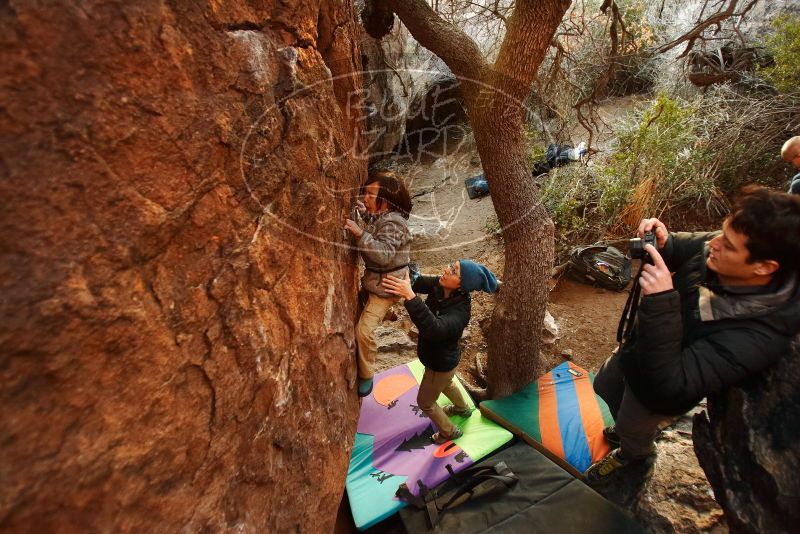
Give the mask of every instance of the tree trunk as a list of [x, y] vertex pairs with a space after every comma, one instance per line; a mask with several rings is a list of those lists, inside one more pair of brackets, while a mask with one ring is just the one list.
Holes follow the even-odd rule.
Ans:
[[504, 119], [509, 114], [481, 114], [472, 124], [484, 171], [489, 181], [494, 204], [503, 233], [505, 246], [505, 266], [502, 290], [497, 296], [490, 330], [488, 335], [489, 351], [487, 365], [488, 397], [493, 398], [510, 394], [528, 384], [540, 374], [539, 345], [541, 328], [547, 303], [548, 291], [547, 281], [552, 270], [553, 248], [553, 225], [538, 198], [538, 194], [527, 165], [524, 136], [518, 122]]
[[694, 448], [700, 463], [726, 516], [731, 532], [793, 532], [800, 524], [800, 392], [800, 335], [795, 340], [791, 354], [781, 359], [777, 365], [756, 377], [744, 387], [732, 389], [716, 398], [709, 398], [708, 407], [709, 419], [704, 412], [695, 416], [693, 431]]
[[527, 164], [526, 144], [523, 132], [523, 105], [551, 39], [569, 4], [568, 0], [518, 1], [496, 63], [488, 65], [474, 42], [459, 29], [444, 21], [423, 0], [372, 0], [364, 11], [366, 25], [374, 38], [382, 36], [380, 28], [386, 28], [386, 8], [397, 14], [420, 43], [443, 59], [459, 80], [478, 149], [504, 236], [506, 255], [503, 290], [499, 293], [489, 335], [488, 392], [490, 397], [509, 395], [534, 380], [540, 372], [539, 351], [540, 333], [547, 301], [547, 282], [552, 268], [553, 248], [553, 225], [541, 203]]

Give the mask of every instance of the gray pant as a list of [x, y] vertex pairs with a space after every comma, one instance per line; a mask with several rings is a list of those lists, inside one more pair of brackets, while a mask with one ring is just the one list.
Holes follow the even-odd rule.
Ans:
[[598, 372], [594, 382], [594, 391], [606, 401], [615, 420], [616, 431], [620, 439], [620, 448], [627, 458], [640, 458], [648, 456], [654, 452], [654, 441], [660, 424], [671, 417], [653, 412], [643, 405], [635, 396], [625, 382], [619, 354], [615, 351], [606, 361]]
[[454, 380], [456, 369], [446, 372], [438, 372], [425, 368], [422, 380], [419, 387], [417, 401], [420, 408], [434, 423], [438, 429], [447, 436], [453, 436], [456, 426], [448, 417], [437, 402], [440, 394], [444, 394], [460, 411], [466, 410], [469, 406]]

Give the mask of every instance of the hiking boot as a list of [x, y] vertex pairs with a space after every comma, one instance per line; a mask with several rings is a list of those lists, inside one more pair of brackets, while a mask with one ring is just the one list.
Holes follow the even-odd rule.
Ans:
[[433, 443], [441, 445], [449, 441], [453, 441], [463, 436], [463, 432], [460, 428], [456, 426], [451, 436], [449, 436], [440, 431], [435, 433], [430, 437]]
[[443, 407], [444, 413], [449, 417], [456, 416], [465, 417], [469, 417], [473, 412], [475, 408], [469, 407], [463, 410], [458, 409], [455, 405], [450, 404]]
[[369, 395], [372, 391], [373, 387], [373, 378], [367, 379], [358, 379], [358, 397], [365, 397]]
[[632, 460], [622, 457], [620, 448], [616, 448], [604, 458], [588, 468], [584, 474], [585, 482], [591, 486], [598, 486], [606, 484], [614, 478], [620, 469], [630, 464]]
[[615, 448], [619, 448], [620, 444], [620, 439], [617, 433], [615, 425], [612, 425], [603, 429], [603, 435], [607, 442]]

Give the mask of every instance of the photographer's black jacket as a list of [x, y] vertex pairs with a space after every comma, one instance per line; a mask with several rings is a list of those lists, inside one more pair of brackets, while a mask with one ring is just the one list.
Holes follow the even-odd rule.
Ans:
[[450, 371], [457, 366], [460, 356], [458, 344], [462, 334], [470, 319], [470, 298], [468, 294], [459, 289], [451, 293], [449, 297], [445, 298], [437, 276], [420, 276], [413, 285], [413, 290], [417, 293], [429, 294], [424, 302], [418, 295], [404, 303], [412, 320], [419, 330], [418, 347], [418, 357], [425, 367], [438, 372]]
[[[676, 233], [671, 235], [661, 254], [673, 275], [674, 290], [643, 297], [638, 309], [637, 322], [629, 340], [619, 349], [626, 381], [639, 400], [654, 412], [669, 415], [682, 415], [704, 397], [738, 384], [776, 361], [789, 350], [791, 339], [800, 327], [800, 301], [796, 275], [775, 279], [773, 285], [763, 288], [742, 288], [728, 288], [712, 285], [716, 275], [706, 269], [707, 243], [717, 233]], [[714, 306], [714, 318], [709, 316]]]

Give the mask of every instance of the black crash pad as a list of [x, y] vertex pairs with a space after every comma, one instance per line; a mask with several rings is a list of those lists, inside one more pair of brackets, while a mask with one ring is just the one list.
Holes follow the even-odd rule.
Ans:
[[414, 533], [426, 532], [467, 534], [489, 532], [496, 533], [547, 532], [591, 534], [635, 534], [647, 532], [631, 516], [554, 463], [535, 449], [525, 443], [516, 443], [479, 463], [489, 465], [504, 461], [520, 480], [514, 487], [499, 495], [486, 496], [469, 501], [442, 514], [436, 529], [429, 529], [426, 511], [409, 506], [399, 512], [407, 532]]

